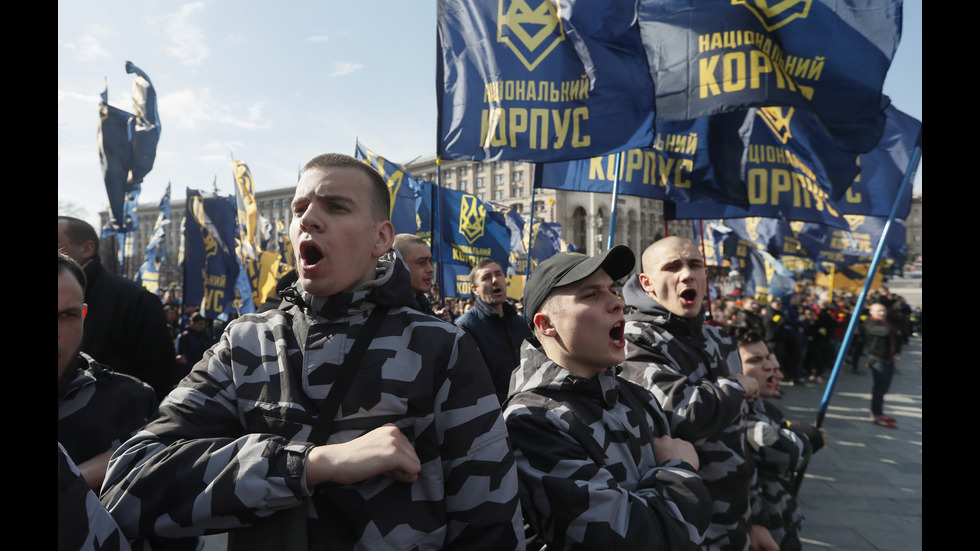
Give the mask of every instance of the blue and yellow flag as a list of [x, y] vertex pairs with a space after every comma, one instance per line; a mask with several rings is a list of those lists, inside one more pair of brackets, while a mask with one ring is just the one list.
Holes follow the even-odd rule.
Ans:
[[744, 259], [744, 264], [741, 268], [745, 274], [746, 282], [744, 289], [746, 295], [752, 296], [763, 305], [767, 304], [770, 299], [777, 297], [785, 300], [794, 292], [796, 281], [794, 274], [778, 260], [764, 250], [749, 248]]
[[654, 97], [636, 19], [635, 0], [610, 0], [599, 2], [576, 0], [439, 0], [437, 7], [437, 50], [438, 156], [449, 159], [551, 162], [592, 157], [647, 145], [652, 140]]
[[[109, 203], [109, 220], [103, 229], [102, 237], [108, 237], [118, 232], [128, 231], [124, 204], [128, 194], [135, 194], [134, 201], [138, 198], [140, 185], [153, 166], [161, 129], [157, 107], [156, 92], [146, 73], [127, 60], [125, 67], [128, 74], [136, 73], [133, 88], [134, 114], [108, 104], [108, 89], [102, 91], [99, 109], [100, 117], [97, 138], [101, 165]], [[134, 216], [129, 223], [130, 231], [138, 226], [138, 221]]]
[[188, 188], [184, 224], [183, 253], [184, 279], [184, 304], [200, 305], [200, 313], [210, 319], [216, 319], [221, 315], [235, 309], [236, 292], [239, 287], [240, 262], [235, 252], [235, 246], [237, 233], [236, 206], [233, 196], [227, 197]]
[[171, 209], [170, 201], [171, 191], [171, 186], [169, 182], [159, 204], [160, 213], [159, 213], [149, 242], [145, 249], [145, 259], [136, 276], [135, 280], [152, 293], [156, 293], [159, 286], [159, 268], [167, 259], [166, 236], [171, 221], [170, 217]]
[[842, 196], [857, 174], [856, 155], [843, 152], [836, 147], [811, 113], [790, 108], [766, 107], [684, 121], [661, 122], [651, 147], [584, 160], [536, 165], [536, 187], [609, 193], [618, 184], [618, 193], [679, 203], [670, 216], [678, 219], [765, 216], [807, 220], [845, 225], [835, 210], [833, 199]]
[[871, 151], [881, 138], [885, 122], [882, 87], [900, 39], [902, 20], [902, 0], [787, 0], [773, 3], [756, 0], [721, 0], [692, 2], [688, 0], [640, 0], [638, 6], [639, 26], [652, 80], [656, 83], [656, 120], [689, 120], [709, 115], [767, 105], [779, 105], [808, 110], [817, 115], [842, 150], [861, 153]]
[[[847, 214], [886, 217], [890, 215], [905, 177], [916, 146], [921, 147], [921, 138], [922, 126], [921, 122], [890, 105], [886, 110], [887, 117], [884, 135], [874, 150], [859, 156], [860, 173], [838, 204], [841, 214]], [[895, 217], [902, 219], [907, 217], [910, 209], [912, 192], [912, 186], [908, 186], [906, 194], [901, 198]], [[909, 175], [910, 181], [915, 178], [916, 166]]]
[[441, 242], [442, 257], [440, 261], [444, 284], [443, 296], [471, 296], [469, 277], [470, 269], [485, 258], [492, 258], [507, 274], [511, 247], [511, 236], [503, 215], [496, 212], [475, 196], [461, 191], [442, 189], [440, 195], [442, 203], [441, 207], [442, 217], [437, 237]]
[[[848, 229], [833, 228], [815, 224], [804, 224], [796, 231], [804, 255], [818, 262], [832, 263], [839, 267], [847, 266], [871, 262], [884, 230], [888, 218], [859, 215], [844, 215], [849, 224]], [[882, 248], [881, 259], [904, 260], [906, 253], [904, 221], [895, 218]]]
[[233, 175], [235, 183], [235, 194], [237, 213], [238, 240], [239, 256], [244, 261], [257, 259], [258, 251], [262, 250], [258, 247], [258, 221], [257, 206], [255, 200], [254, 182], [250, 170], [244, 162], [232, 160]]
[[391, 206], [390, 217], [396, 233], [408, 233], [417, 235], [423, 223], [418, 215], [423, 198], [422, 185], [402, 166], [389, 160], [356, 142], [354, 157], [362, 160], [377, 170], [387, 182], [391, 196]]

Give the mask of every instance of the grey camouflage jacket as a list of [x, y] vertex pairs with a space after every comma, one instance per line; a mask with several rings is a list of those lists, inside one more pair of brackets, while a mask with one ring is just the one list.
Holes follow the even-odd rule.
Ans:
[[[488, 372], [472, 338], [456, 327], [416, 310], [406, 265], [389, 254], [379, 262], [379, 277], [351, 292], [315, 298], [293, 284], [293, 304], [259, 314], [248, 314], [229, 324], [221, 338], [161, 405], [157, 417], [113, 454], [101, 498], [128, 536], [155, 534], [170, 537], [224, 532], [250, 524], [276, 510], [302, 505], [307, 510], [310, 549], [523, 549], [524, 543], [514, 458]], [[354, 485], [320, 484], [311, 493], [305, 481], [306, 453], [312, 446], [307, 437], [344, 357], [377, 303], [390, 307], [340, 407], [327, 444], [346, 442], [388, 423], [395, 423], [414, 445], [423, 466], [418, 480], [408, 485], [380, 475]]]
[[[790, 423], [778, 408], [760, 399], [753, 402], [750, 408], [748, 427], [748, 440], [758, 469], [760, 490], [759, 509], [756, 513], [754, 523], [767, 527], [776, 542], [782, 544], [782, 549], [800, 549], [799, 531], [803, 523], [803, 516], [792, 493], [794, 474], [805, 465], [812, 453], [813, 447], [807, 435], [795, 427], [804, 427], [811, 432], [816, 431], [806, 423]], [[822, 443], [822, 438], [817, 434], [816, 438]]]
[[726, 377], [742, 371], [737, 347], [721, 329], [703, 323], [703, 311], [695, 318], [680, 318], [670, 313], [654, 300], [640, 287], [637, 276], [632, 275], [622, 290], [627, 307], [625, 336], [627, 343], [623, 376], [651, 391], [666, 413], [670, 413], [673, 436], [693, 442], [701, 462], [699, 472], [715, 502], [715, 512], [702, 545], [703, 549], [747, 550], [751, 502], [758, 490], [758, 485], [746, 440], [747, 405], [742, 385]]
[[670, 433], [669, 422], [650, 392], [619, 377], [619, 366], [587, 379], [573, 374], [547, 358], [543, 351], [525, 340], [520, 367], [513, 372], [504, 414], [517, 457], [523, 511], [532, 528], [548, 543], [548, 549], [623, 549], [674, 550], [697, 549], [709, 522], [713, 504], [702, 481], [691, 465], [680, 460], [660, 461], [654, 456], [653, 439]]

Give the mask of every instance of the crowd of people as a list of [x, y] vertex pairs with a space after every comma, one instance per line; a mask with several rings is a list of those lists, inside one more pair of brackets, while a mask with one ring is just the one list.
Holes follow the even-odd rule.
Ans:
[[[229, 532], [228, 549], [630, 549], [799, 550], [802, 518], [792, 487], [794, 473], [829, 440], [826, 431], [786, 417], [776, 406], [781, 381], [817, 381], [829, 369], [854, 302], [802, 292], [761, 305], [753, 298], [722, 297], [709, 305], [706, 267], [696, 244], [679, 236], [657, 240], [637, 258], [623, 245], [594, 256], [560, 253], [534, 267], [519, 302], [506, 297], [506, 279], [499, 262], [483, 261], [470, 271], [472, 300], [447, 301], [434, 294], [432, 256], [424, 240], [393, 232], [388, 185], [372, 167], [347, 155], [325, 154], [306, 163], [296, 187], [290, 231], [297, 270], [280, 281], [275, 299], [251, 313], [217, 323], [180, 304], [179, 290], [170, 286], [157, 297], [100, 267], [95, 231], [59, 216], [59, 549], [201, 550], [204, 535]], [[884, 415], [882, 399], [903, 339], [921, 330], [921, 311], [911, 313], [884, 288], [871, 297], [861, 342], [876, 380], [871, 409], [874, 423], [894, 427], [894, 419]], [[139, 353], [142, 348], [86, 340], [117, 335], [159, 347], [152, 373], [142, 359], [102, 351], [107, 344]]]

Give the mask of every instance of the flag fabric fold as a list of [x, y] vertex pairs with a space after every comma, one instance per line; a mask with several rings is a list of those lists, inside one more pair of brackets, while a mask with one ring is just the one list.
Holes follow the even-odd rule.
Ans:
[[842, 150], [861, 153], [872, 151], [883, 133], [886, 103], [881, 94], [884, 80], [898, 46], [902, 23], [902, 0], [789, 0], [769, 3], [750, 0], [722, 0], [694, 2], [687, 0], [638, 0], [639, 26], [652, 80], [656, 83], [656, 112], [658, 121], [692, 119], [714, 114], [767, 105], [778, 105], [810, 110], [819, 117]]
[[437, 102], [438, 154], [440, 158], [476, 160], [520, 160], [536, 162], [552, 162], [596, 156], [650, 144], [653, 128], [653, 85], [649, 78], [633, 0], [590, 1], [576, 0], [439, 0], [437, 7]]

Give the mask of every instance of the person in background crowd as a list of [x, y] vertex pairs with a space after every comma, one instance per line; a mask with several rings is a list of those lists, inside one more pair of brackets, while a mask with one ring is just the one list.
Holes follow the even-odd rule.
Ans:
[[898, 342], [900, 338], [898, 330], [891, 325], [887, 319], [887, 309], [882, 302], [873, 302], [869, 309], [870, 319], [863, 324], [866, 337], [866, 350], [873, 378], [871, 408], [871, 417], [874, 424], [890, 428], [897, 428], [897, 420], [893, 417], [884, 415], [883, 409], [884, 397], [889, 388], [896, 363], [901, 359], [898, 353]]
[[432, 262], [432, 255], [430, 249], [424, 240], [412, 234], [397, 234], [394, 239], [394, 247], [402, 257], [409, 269], [411, 276], [411, 285], [419, 305], [418, 310], [427, 313], [448, 322], [452, 322], [451, 311], [446, 307], [439, 307], [433, 308], [427, 297], [427, 293], [432, 289], [433, 276], [435, 272]]
[[750, 499], [758, 490], [756, 474], [750, 459], [746, 435], [748, 402], [759, 396], [758, 381], [742, 373], [737, 347], [722, 329], [704, 324], [704, 301], [706, 285], [706, 270], [701, 253], [692, 241], [672, 235], [655, 242], [643, 252], [640, 273], [629, 278], [624, 287], [627, 310], [625, 377], [652, 391], [664, 411], [672, 415], [672, 436], [692, 442], [702, 460], [699, 471], [715, 503], [714, 513], [703, 543], [704, 549], [748, 550], [750, 545], [763, 549], [778, 548], [765, 527], [750, 524]]
[[474, 337], [490, 372], [498, 399], [502, 403], [506, 397], [511, 374], [520, 362], [520, 348], [524, 340], [532, 336], [530, 331], [523, 318], [517, 314], [516, 308], [508, 301], [506, 294], [506, 278], [500, 264], [491, 259], [485, 259], [472, 268], [470, 275], [472, 293], [475, 298], [474, 305], [456, 320], [456, 324]]
[[203, 358], [205, 352], [216, 342], [208, 326], [208, 319], [199, 312], [191, 314], [190, 326], [178, 335], [175, 347], [177, 362], [180, 367], [181, 376], [185, 376], [194, 365]]
[[[285, 302], [280, 308], [240, 317], [226, 327], [219, 340], [161, 404], [157, 416], [113, 455], [101, 498], [128, 537], [152, 534], [164, 537], [232, 531], [253, 525], [280, 511], [301, 507], [307, 518], [308, 549], [521, 549], [525, 546], [514, 457], [489, 374], [472, 336], [418, 311], [408, 270], [394, 253], [389, 190], [382, 176], [367, 164], [348, 155], [328, 154], [313, 158], [302, 170], [293, 201], [289, 236], [295, 254], [297, 281], [281, 291]], [[311, 432], [342, 365], [373, 313], [380, 324], [358, 363], [322, 443], [310, 442]]]
[[59, 216], [59, 250], [77, 262], [84, 270], [87, 281], [85, 301], [88, 305], [82, 349], [97, 361], [118, 372], [134, 376], [153, 387], [159, 401], [174, 387], [178, 379], [173, 341], [166, 325], [166, 319], [160, 299], [136, 283], [106, 270], [99, 256], [99, 238], [92, 226], [77, 218]]
[[622, 244], [592, 258], [579, 254], [559, 253], [540, 263], [532, 272], [524, 289], [528, 320], [537, 341], [523, 343], [521, 365], [513, 374], [504, 416], [517, 456], [523, 509], [532, 529], [549, 549], [611, 549], [696, 550], [710, 521], [713, 503], [697, 471], [700, 461], [691, 442], [671, 437], [670, 421], [649, 391], [618, 376], [625, 354], [623, 306], [614, 281], [629, 274], [636, 262], [631, 251]]

